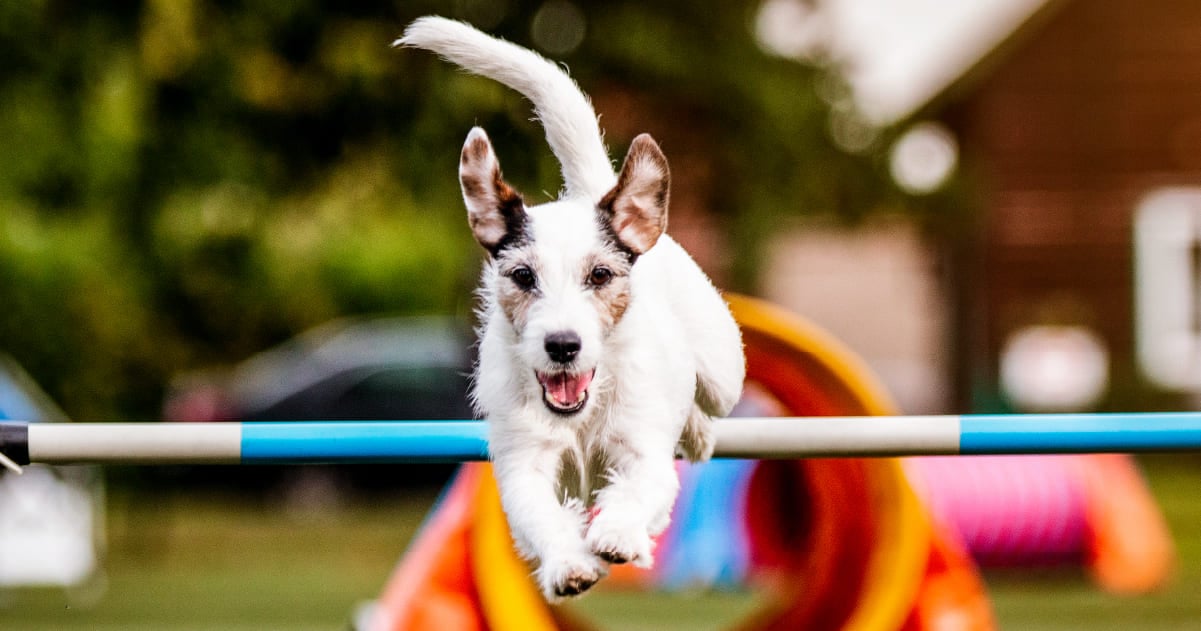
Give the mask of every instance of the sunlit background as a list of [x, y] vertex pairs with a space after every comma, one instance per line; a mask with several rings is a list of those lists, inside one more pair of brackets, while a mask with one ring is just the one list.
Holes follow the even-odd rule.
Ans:
[[[75, 420], [210, 420], [393, 416], [402, 391], [413, 417], [460, 418], [471, 414], [460, 397], [470, 365], [475, 282], [482, 254], [467, 229], [456, 177], [458, 149], [471, 125], [487, 128], [510, 181], [535, 203], [559, 191], [558, 168], [525, 101], [500, 85], [465, 74], [428, 54], [389, 46], [409, 21], [431, 12], [461, 19], [560, 61], [591, 97], [615, 160], [641, 131], [655, 135], [673, 165], [670, 231], [722, 287], [775, 301], [826, 328], [864, 358], [907, 413], [1180, 410], [1201, 406], [1201, 5], [1187, 0], [777, 0], [730, 2], [455, 0], [451, 2], [253, 2], [152, 0], [94, 4], [33, 0], [0, 3], [0, 344], [10, 378], [45, 390], [45, 406]], [[448, 471], [430, 467], [408, 476], [390, 468], [233, 470], [201, 467], [78, 471], [76, 517], [93, 524], [94, 560], [67, 589], [31, 588], [0, 570], [0, 628], [343, 628], [359, 602], [375, 597]], [[1002, 628], [1201, 628], [1201, 603], [1186, 587], [1201, 576], [1200, 465], [1194, 456], [1144, 458], [1145, 472], [1175, 536], [1180, 562], [1177, 579], [1155, 594], [1121, 599], [1103, 593], [1073, 570], [989, 573]], [[682, 628], [704, 628], [711, 610], [738, 609], [717, 596], [709, 601], [672, 600], [669, 608], [702, 612]], [[21, 530], [13, 492], [0, 485], [0, 536]], [[373, 376], [353, 382], [326, 379], [340, 370]]]

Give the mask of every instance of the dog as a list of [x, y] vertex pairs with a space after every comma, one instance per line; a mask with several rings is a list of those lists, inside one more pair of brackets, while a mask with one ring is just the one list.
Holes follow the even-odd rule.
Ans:
[[471, 72], [503, 83], [529, 98], [562, 170], [564, 187], [557, 200], [531, 206], [504, 179], [489, 137], [479, 126], [470, 130], [463, 147], [458, 173], [471, 231], [487, 253], [479, 292], [479, 355], [472, 388], [473, 405], [489, 424], [489, 450], [503, 506], [517, 551], [533, 565], [534, 579], [550, 602], [582, 593], [607, 574], [610, 563], [651, 567], [654, 537], [666, 529], [680, 484], [673, 464], [677, 454], [694, 461], [708, 460], [714, 449], [712, 417], [727, 415], [740, 397], [746, 369], [740, 332], [722, 296], [688, 254], [666, 233], [671, 172], [660, 146], [646, 133], [634, 138], [619, 172], [615, 173], [604, 145], [598, 119], [587, 97], [562, 69], [532, 51], [485, 34], [462, 22], [427, 16], [412, 23], [395, 45], [429, 50]]

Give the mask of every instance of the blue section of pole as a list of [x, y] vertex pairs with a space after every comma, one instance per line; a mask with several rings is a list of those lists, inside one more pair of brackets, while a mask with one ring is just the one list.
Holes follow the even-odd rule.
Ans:
[[1126, 452], [1165, 451], [1185, 451], [1201, 449], [1201, 413], [1176, 413], [1055, 414], [1001, 415], [966, 415], [961, 417], [960, 453], [966, 454]]
[[378, 421], [330, 421], [326, 422], [249, 422], [242, 425], [241, 461], [246, 464], [345, 463], [367, 463], [371, 462], [408, 463], [455, 462], [486, 460], [488, 456], [486, 423], [476, 421], [408, 421], [400, 422]]

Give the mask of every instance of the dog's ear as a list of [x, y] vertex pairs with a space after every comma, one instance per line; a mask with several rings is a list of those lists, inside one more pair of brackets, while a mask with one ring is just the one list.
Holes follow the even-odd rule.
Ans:
[[523, 201], [520, 195], [503, 180], [498, 160], [487, 135], [482, 128], [476, 127], [469, 132], [462, 150], [459, 172], [460, 182], [471, 228], [477, 241], [494, 256], [507, 244], [519, 238], [524, 230], [526, 215]]
[[651, 248], [665, 230], [667, 224], [670, 172], [666, 158], [651, 136], [644, 133], [634, 139], [624, 161], [616, 186], [605, 195], [598, 205], [604, 219], [608, 224], [620, 245], [637, 255], [643, 254]]

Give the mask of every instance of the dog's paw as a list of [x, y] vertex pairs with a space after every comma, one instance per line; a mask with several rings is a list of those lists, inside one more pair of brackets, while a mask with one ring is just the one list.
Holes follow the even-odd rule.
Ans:
[[624, 523], [616, 519], [606, 519], [604, 511], [590, 523], [585, 541], [594, 554], [607, 562], [616, 564], [631, 563], [637, 567], [648, 568], [653, 565], [653, 543], [645, 526]]
[[539, 568], [536, 575], [541, 591], [548, 601], [554, 602], [579, 595], [587, 590], [607, 574], [606, 567], [592, 554], [579, 554], [565, 559], [544, 561]]

